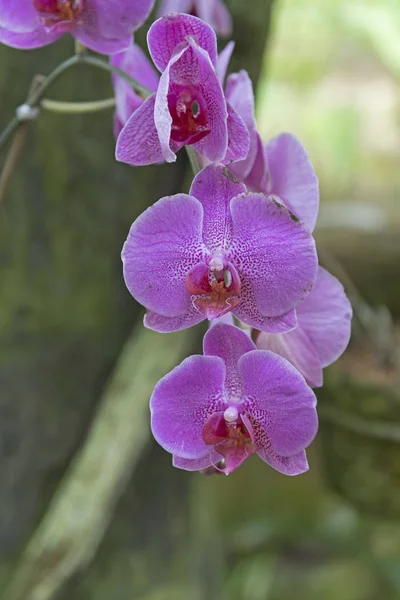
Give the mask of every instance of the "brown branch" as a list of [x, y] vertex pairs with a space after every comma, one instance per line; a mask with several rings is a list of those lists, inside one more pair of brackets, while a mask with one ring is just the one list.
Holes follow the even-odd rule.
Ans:
[[126, 343], [83, 446], [76, 456], [58, 488], [42, 521], [26, 548], [9, 587], [4, 596], [4, 600], [50, 600], [60, 591], [65, 583], [75, 572], [88, 564], [94, 555], [113, 514], [117, 502], [150, 437], [149, 416], [149, 400], [156, 381], [179, 363], [191, 349], [194, 337], [193, 329], [166, 335], [161, 335], [147, 329], [139, 322]]
[[0, 175], [0, 207], [1, 207], [5, 194], [7, 186], [18, 164], [26, 139], [28, 127], [28, 122], [21, 122], [18, 127], [14, 135], [12, 142], [5, 160], [3, 168]]

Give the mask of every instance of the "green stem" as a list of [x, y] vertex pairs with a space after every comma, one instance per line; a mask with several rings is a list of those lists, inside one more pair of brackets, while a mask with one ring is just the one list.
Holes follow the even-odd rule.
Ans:
[[75, 45], [74, 43], [75, 50], [75, 54], [80, 56], [84, 54], [88, 51], [87, 47], [77, 40], [75, 38]]
[[122, 70], [116, 67], [105, 61], [94, 56], [90, 56], [85, 54], [80, 56], [80, 62], [99, 68], [118, 75], [128, 83], [132, 86], [133, 89], [145, 99], [152, 94], [152, 91], [142, 85]]
[[[62, 74], [80, 61], [80, 56], [74, 55], [74, 56], [63, 62], [43, 80], [42, 84], [37, 86], [28, 96], [26, 102], [27, 105], [32, 108], [36, 107], [47, 90], [58, 78]], [[0, 136], [0, 150], [22, 121], [15, 116], [9, 123], [3, 132]]]
[[37, 106], [47, 90], [60, 76], [62, 74], [73, 66], [80, 62], [80, 56], [75, 55], [62, 63], [44, 79], [43, 83], [28, 97], [26, 102], [29, 106], [33, 107]]
[[186, 151], [192, 168], [195, 176], [196, 175], [200, 172], [201, 169], [196, 151], [190, 146], [185, 146]]
[[[134, 90], [146, 99], [152, 92], [120, 69], [97, 57], [87, 55], [85, 51], [71, 57], [62, 63], [44, 79], [42, 83], [36, 87], [34, 91], [28, 95], [26, 103], [29, 107], [34, 108], [39, 104], [45, 93], [52, 84], [67, 70], [79, 63], [86, 64], [117, 74], [131, 85]], [[9, 123], [0, 135], [0, 150], [14, 132], [15, 132], [22, 120], [15, 116]]]
[[0, 150], [2, 147], [18, 127], [20, 123], [20, 121], [17, 117], [13, 117], [13, 118], [8, 124], [4, 130], [0, 135]]
[[79, 102], [68, 102], [58, 101], [46, 98], [41, 101], [40, 107], [44, 109], [53, 112], [65, 114], [77, 114], [90, 113], [108, 109], [115, 107], [115, 97], [97, 101]]

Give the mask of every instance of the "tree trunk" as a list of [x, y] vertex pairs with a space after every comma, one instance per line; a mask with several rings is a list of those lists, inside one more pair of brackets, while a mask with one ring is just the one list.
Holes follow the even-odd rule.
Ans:
[[[162, 196], [182, 191], [187, 162], [182, 152], [176, 164], [134, 169], [115, 162], [111, 112], [87, 116], [60, 116], [47, 113], [30, 126], [22, 159], [7, 190], [0, 220], [0, 274], [2, 285], [0, 304], [1, 343], [0, 370], [1, 393], [0, 400], [0, 589], [5, 588], [15, 564], [15, 559], [40, 520], [72, 457], [84, 442], [105, 383], [131, 327], [142, 313], [123, 285], [119, 254], [131, 222], [148, 206]], [[107, 598], [120, 599], [145, 597], [180, 598], [212, 597], [212, 590], [218, 588], [219, 559], [213, 562], [197, 552], [214, 538], [209, 515], [191, 515], [189, 504], [191, 476], [171, 468], [169, 456], [151, 443], [124, 494], [95, 562], [69, 584], [61, 597], [87, 600]], [[0, 50], [1, 125], [23, 101], [33, 75], [49, 72], [74, 50], [70, 37], [49, 47], [26, 54], [3, 46]], [[245, 0], [232, 0], [229, 4], [235, 18], [235, 69], [247, 68], [253, 77], [258, 77], [269, 25], [271, 1], [252, 0], [251, 13]], [[108, 75], [82, 66], [63, 76], [48, 97], [75, 101], [108, 97], [112, 94]], [[206, 577], [199, 583], [197, 568], [200, 563]], [[193, 535], [200, 541], [193, 552]]]

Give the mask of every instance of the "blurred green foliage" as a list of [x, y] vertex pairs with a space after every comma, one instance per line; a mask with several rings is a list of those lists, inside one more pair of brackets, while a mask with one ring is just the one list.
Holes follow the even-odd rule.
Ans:
[[398, 0], [280, 0], [277, 5], [264, 71], [257, 95], [257, 118], [263, 137], [267, 139], [283, 130], [289, 130], [299, 136], [307, 148], [320, 179], [323, 200], [346, 201], [350, 199], [370, 203], [380, 203], [396, 223], [400, 223], [396, 202], [400, 189], [400, 180], [398, 174], [398, 160], [400, 149], [400, 7]]

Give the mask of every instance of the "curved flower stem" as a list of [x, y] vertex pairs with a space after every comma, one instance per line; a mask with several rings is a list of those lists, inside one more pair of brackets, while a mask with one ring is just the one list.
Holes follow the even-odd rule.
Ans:
[[14, 132], [18, 127], [19, 123], [20, 125], [20, 120], [15, 116], [10, 121], [4, 130], [0, 135], [0, 149]]
[[84, 54], [88, 51], [87, 47], [76, 39], [74, 41], [75, 53], [76, 55], [80, 55]]
[[77, 64], [81, 59], [79, 55], [74, 55], [62, 63], [51, 72], [48, 76], [44, 78], [42, 83], [32, 94], [28, 95], [27, 102], [26, 102], [29, 106], [33, 107], [37, 106], [37, 105], [44, 95], [46, 91], [59, 77], [62, 74], [73, 66]]
[[[66, 71], [77, 64], [87, 64], [117, 74], [125, 80], [145, 99], [152, 92], [140, 84], [123, 71], [103, 60], [88, 55], [84, 46], [76, 46], [76, 54], [59, 65], [46, 77], [40, 75], [34, 78], [34, 82], [29, 91], [25, 103], [16, 109], [16, 114], [10, 121], [0, 136], [0, 151], [12, 135], [16, 132], [25, 124], [38, 116], [37, 106], [41, 105], [45, 109], [58, 112], [79, 114], [92, 112], [114, 107], [114, 99], [109, 99], [85, 103], [79, 103], [57, 102], [49, 99], [41, 101], [48, 88]], [[22, 141], [25, 137], [25, 133], [17, 138], [17, 140], [11, 149], [3, 167], [3, 171], [0, 175], [1, 187], [0, 201], [4, 193], [6, 184], [9, 180], [16, 165], [22, 148]], [[14, 149], [18, 147], [18, 153]]]
[[108, 109], [115, 107], [115, 98], [108, 98], [103, 100], [83, 102], [70, 102], [58, 101], [46, 98], [39, 103], [42, 109], [63, 114], [75, 114], [90, 113]]
[[[111, 73], [116, 73], [131, 85], [135, 91], [145, 98], [149, 96], [152, 92], [120, 69], [99, 58], [90, 56], [84, 52], [76, 54], [62, 63], [47, 76], [43, 79], [41, 83], [33, 92], [29, 94], [25, 103], [28, 109], [37, 107], [49, 87], [66, 71], [77, 64], [87, 64], [107, 71]], [[16, 115], [9, 123], [0, 136], [0, 150], [21, 123], [29, 119]]]
[[101, 59], [97, 58], [97, 57], [84, 54], [79, 56], [80, 62], [99, 68], [118, 75], [128, 83], [130, 84], [135, 91], [145, 99], [153, 92], [147, 88], [134, 79], [122, 70]]
[[[65, 61], [50, 73], [50, 75], [43, 79], [42, 83], [35, 88], [35, 90], [29, 93], [25, 105], [26, 103], [27, 108], [35, 108], [49, 87], [57, 80], [60, 75], [80, 61], [80, 56], [74, 54], [74, 56]], [[17, 115], [9, 123], [3, 132], [0, 136], [0, 149], [19, 126], [25, 120]]]

